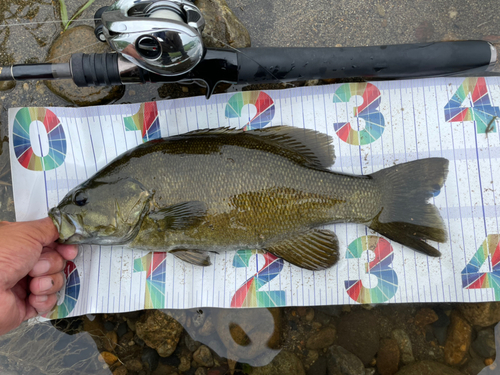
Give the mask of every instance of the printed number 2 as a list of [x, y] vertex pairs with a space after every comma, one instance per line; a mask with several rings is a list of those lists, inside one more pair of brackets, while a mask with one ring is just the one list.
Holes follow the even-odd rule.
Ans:
[[351, 243], [348, 247], [346, 254], [346, 259], [359, 259], [365, 251], [369, 250], [374, 252], [376, 258], [365, 264], [365, 272], [373, 275], [377, 277], [377, 285], [372, 288], [366, 288], [363, 284], [361, 280], [345, 280], [345, 287], [348, 295], [355, 301], [359, 303], [381, 303], [390, 300], [395, 294], [398, 288], [398, 278], [396, 273], [392, 267], [392, 263], [394, 256], [392, 247], [388, 241], [383, 238], [376, 236], [362, 236]]
[[[471, 77], [464, 80], [453, 96], [444, 108], [445, 114], [445, 118], [447, 122], [476, 121], [476, 133], [496, 132], [496, 118], [500, 116], [500, 108], [491, 105], [486, 83], [484, 77], [476, 78]], [[471, 94], [472, 103], [472, 107], [462, 107], [463, 102], [466, 100], [469, 94]]]
[[[500, 302], [500, 235], [496, 234], [492, 234], [487, 236], [470, 261], [462, 271], [462, 284], [464, 289], [493, 289], [495, 294], [495, 300]], [[489, 272], [479, 272], [480, 269], [485, 262], [488, 262], [489, 268]]]
[[[247, 280], [235, 293], [231, 302], [231, 307], [274, 307], [286, 305], [286, 297], [284, 291], [259, 291], [259, 289], [272, 280], [282, 271], [284, 264], [284, 260], [269, 253], [264, 253], [263, 255], [265, 262], [258, 272]], [[233, 259], [233, 266], [237, 268], [244, 268], [248, 267], [251, 256], [257, 256], [256, 250], [242, 250], [237, 251]]]

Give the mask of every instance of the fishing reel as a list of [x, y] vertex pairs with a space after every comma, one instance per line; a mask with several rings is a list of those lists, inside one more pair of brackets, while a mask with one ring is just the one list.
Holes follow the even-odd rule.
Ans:
[[120, 0], [111, 6], [102, 8], [95, 15], [95, 33], [98, 40], [109, 43], [110, 47], [135, 65], [153, 73], [165, 76], [178, 76], [189, 72], [203, 59], [205, 52], [201, 34], [205, 25], [204, 19], [199, 9], [190, 0]]

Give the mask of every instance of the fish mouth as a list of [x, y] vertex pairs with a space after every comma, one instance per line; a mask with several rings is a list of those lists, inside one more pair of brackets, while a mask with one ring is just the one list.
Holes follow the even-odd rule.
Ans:
[[75, 217], [69, 214], [62, 213], [56, 206], [49, 211], [48, 215], [52, 220], [56, 228], [59, 233], [59, 238], [58, 242], [66, 244], [78, 244], [80, 243], [89, 237], [84, 228], [79, 216]]

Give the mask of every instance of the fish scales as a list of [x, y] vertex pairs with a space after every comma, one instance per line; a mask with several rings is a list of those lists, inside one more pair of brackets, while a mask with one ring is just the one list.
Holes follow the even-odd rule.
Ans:
[[133, 248], [170, 252], [187, 261], [202, 265], [208, 264], [204, 252], [236, 250], [244, 248], [265, 249], [297, 265], [312, 269], [321, 269], [333, 265], [338, 257], [338, 240], [333, 232], [317, 228], [327, 224], [345, 222], [362, 223], [390, 238], [431, 255], [438, 255], [437, 250], [423, 240], [444, 241], [446, 236], [442, 221], [435, 207], [425, 202], [444, 184], [448, 163], [446, 159], [434, 158], [412, 162], [385, 169], [368, 176], [355, 176], [332, 172], [329, 168], [334, 159], [330, 136], [313, 131], [282, 126], [247, 132], [225, 129], [191, 133], [148, 142], [123, 154], [67, 195], [50, 213], [64, 243], [126, 244]]

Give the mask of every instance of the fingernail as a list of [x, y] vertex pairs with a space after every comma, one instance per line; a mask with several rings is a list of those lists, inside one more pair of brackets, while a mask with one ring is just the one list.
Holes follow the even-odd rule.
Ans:
[[35, 274], [40, 275], [38, 274], [43, 274], [49, 271], [50, 267], [50, 263], [49, 261], [44, 259], [45, 260], [39, 260], [35, 265], [32, 270], [33, 274]]
[[53, 287], [54, 283], [53, 279], [49, 277], [45, 277], [47, 278], [41, 278], [39, 281], [39, 287], [40, 291], [44, 291], [48, 290]]
[[46, 295], [39, 295], [35, 296], [35, 302], [41, 303], [46, 301], [48, 300], [48, 296]]

